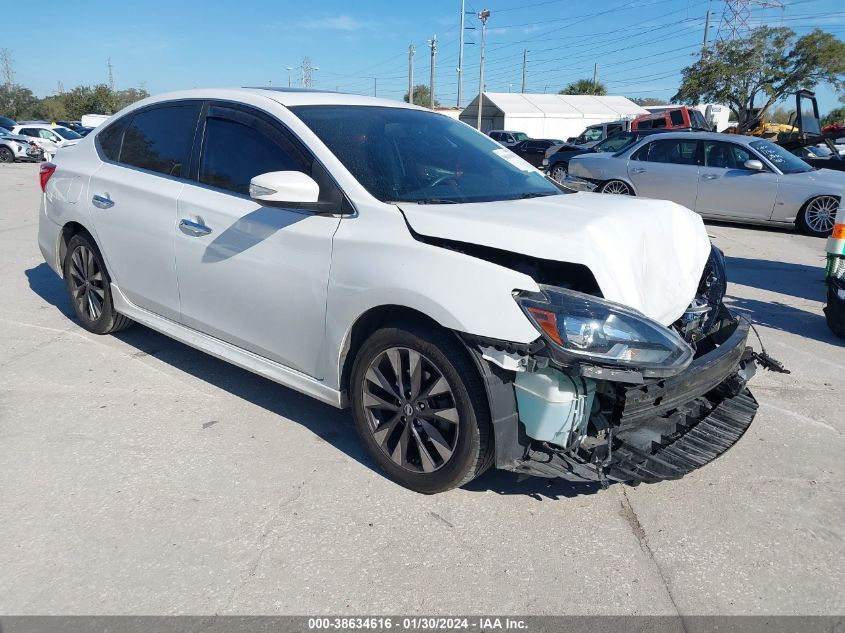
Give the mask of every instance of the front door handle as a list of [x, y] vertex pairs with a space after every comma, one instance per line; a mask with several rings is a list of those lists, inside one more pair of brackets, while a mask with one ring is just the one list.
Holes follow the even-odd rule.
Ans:
[[645, 173], [647, 170], [644, 168], [633, 168], [631, 169], [632, 173]]
[[105, 196], [97, 195], [92, 196], [92, 204], [96, 207], [102, 209], [108, 209], [114, 206], [114, 203], [109, 197], [107, 193]]
[[196, 237], [206, 236], [213, 232], [211, 228], [200, 222], [197, 222], [186, 219], [181, 219], [179, 223], [179, 227], [182, 232], [188, 235]]
[[705, 174], [701, 176], [702, 180], [714, 180], [719, 178], [720, 176], [716, 174]]

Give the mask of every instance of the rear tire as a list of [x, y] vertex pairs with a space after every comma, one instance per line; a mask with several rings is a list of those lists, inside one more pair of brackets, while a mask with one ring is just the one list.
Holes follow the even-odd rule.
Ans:
[[609, 180], [601, 185], [598, 190], [601, 193], [621, 195], [628, 195], [633, 196], [634, 192], [628, 184], [621, 180]]
[[362, 345], [354, 361], [349, 388], [355, 426], [362, 441], [373, 458], [392, 480], [407, 488], [425, 494], [437, 493], [464, 485], [482, 473], [490, 465], [493, 446], [488, 403], [481, 379], [466, 351], [453, 336], [432, 326], [411, 322], [402, 322], [378, 330]]
[[89, 331], [98, 334], [109, 334], [129, 327], [133, 322], [127, 317], [117, 313], [114, 308], [110, 286], [110, 278], [98, 248], [91, 237], [85, 233], [78, 233], [72, 237], [68, 244], [67, 251], [63, 264], [64, 277], [67, 284], [73, 309], [81, 325]]
[[6, 146], [0, 146], [0, 163], [13, 163], [15, 159], [14, 153]]
[[806, 234], [817, 237], [828, 237], [831, 233], [834, 227], [836, 213], [839, 206], [839, 200], [833, 196], [825, 195], [814, 198], [807, 202], [799, 214], [798, 221], [799, 228]]

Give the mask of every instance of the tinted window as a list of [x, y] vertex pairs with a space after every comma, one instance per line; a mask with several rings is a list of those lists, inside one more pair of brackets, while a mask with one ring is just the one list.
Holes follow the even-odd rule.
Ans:
[[696, 154], [697, 142], [693, 140], [671, 139], [653, 141], [639, 150], [633, 158], [636, 160], [644, 160], [650, 162], [667, 163], [687, 165], [697, 165]]
[[199, 104], [182, 104], [164, 106], [142, 111], [134, 115], [124, 135], [120, 157], [120, 162], [159, 173], [176, 177], [182, 176], [187, 166], [199, 108]]
[[749, 160], [756, 159], [749, 151], [742, 147], [731, 143], [721, 142], [708, 142], [704, 143], [704, 157], [705, 165], [709, 167], [728, 169], [746, 169], [743, 164]]
[[711, 127], [706, 120], [702, 114], [697, 110], [693, 110], [690, 112], [693, 126], [698, 128], [707, 130], [711, 129]]
[[488, 135], [494, 140], [499, 141], [501, 138], [502, 134], [498, 132], [492, 132]]
[[199, 176], [200, 182], [233, 192], [248, 195], [250, 180], [256, 175], [276, 171], [298, 171], [310, 173], [310, 166], [287, 138], [269, 125], [244, 115], [242, 123], [227, 118], [209, 117], [206, 122], [205, 133]]
[[646, 119], [639, 122], [638, 123], [638, 129], [651, 129], [652, 127], [652, 122], [650, 119]]
[[666, 121], [665, 117], [662, 117], [654, 119], [651, 122], [651, 127], [652, 129], [657, 128], [665, 128], [666, 126]]
[[129, 117], [124, 117], [110, 125], [105, 129], [97, 134], [96, 139], [103, 154], [108, 160], [117, 161], [119, 157], [123, 135]]
[[363, 187], [379, 200], [395, 202], [479, 202], [561, 194], [560, 190], [535, 169], [516, 159], [515, 155], [467, 126], [449, 118], [425, 111], [390, 107], [313, 105], [290, 108], [320, 139], [344, 165]]
[[679, 110], [671, 110], [670, 113], [671, 122], [673, 126], [684, 126], [684, 120], [683, 113]]
[[19, 134], [28, 136], [33, 137], [39, 137], [39, 132], [37, 129], [29, 128], [24, 128], [19, 131]]

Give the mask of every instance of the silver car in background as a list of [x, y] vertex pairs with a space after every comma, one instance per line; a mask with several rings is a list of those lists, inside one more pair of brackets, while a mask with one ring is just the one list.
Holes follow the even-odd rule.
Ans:
[[785, 149], [765, 139], [737, 135], [681, 132], [650, 136], [618, 153], [593, 153], [573, 157], [569, 164], [569, 176], [595, 184], [599, 192], [630, 195], [671, 200], [685, 206], [708, 218], [749, 223], [799, 227], [805, 233], [816, 236], [828, 236], [833, 229], [836, 212], [845, 188], [845, 173], [824, 169], [815, 169]]

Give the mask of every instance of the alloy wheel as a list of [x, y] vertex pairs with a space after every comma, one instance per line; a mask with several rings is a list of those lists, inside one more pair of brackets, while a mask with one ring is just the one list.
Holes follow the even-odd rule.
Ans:
[[615, 180], [609, 182], [602, 187], [602, 192], [604, 193], [620, 195], [630, 195], [631, 191], [627, 184], [621, 181]]
[[85, 315], [92, 322], [97, 321], [102, 314], [105, 297], [104, 279], [103, 274], [91, 249], [84, 246], [78, 246], [71, 255], [70, 276], [71, 295], [80, 313]]
[[454, 394], [443, 374], [431, 359], [409, 348], [392, 347], [378, 354], [372, 361], [367, 369], [363, 383], [362, 403], [370, 431], [376, 444], [395, 464], [411, 472], [430, 473], [443, 467], [451, 458], [456, 448], [459, 432], [459, 417]]
[[566, 168], [562, 166], [557, 166], [552, 172], [551, 177], [558, 182], [563, 182], [567, 176], [568, 173]]
[[834, 196], [820, 196], [810, 202], [805, 211], [805, 224], [812, 230], [821, 233], [830, 233], [833, 229], [835, 221], [835, 217], [839, 206], [839, 202]]
[[14, 162], [14, 155], [12, 151], [7, 147], [0, 147], [0, 163], [10, 163]]

